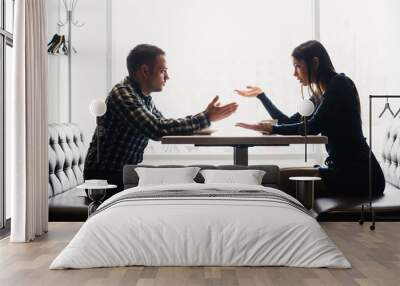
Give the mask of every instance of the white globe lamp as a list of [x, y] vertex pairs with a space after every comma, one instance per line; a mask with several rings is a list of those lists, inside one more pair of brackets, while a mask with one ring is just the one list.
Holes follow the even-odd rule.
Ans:
[[101, 98], [96, 98], [91, 101], [89, 107], [90, 114], [96, 117], [103, 116], [106, 112], [107, 109], [104, 100], [100, 99]]
[[96, 98], [91, 101], [89, 106], [89, 110], [90, 114], [96, 118], [96, 122], [97, 126], [96, 128], [97, 146], [97, 163], [101, 162], [100, 161], [100, 140], [103, 133], [104, 128], [100, 125], [99, 117], [103, 116], [106, 113], [107, 109], [106, 105], [103, 99], [99, 98]]
[[304, 117], [311, 116], [314, 111], [314, 105], [312, 101], [307, 99], [306, 100], [302, 100], [299, 105], [299, 113]]

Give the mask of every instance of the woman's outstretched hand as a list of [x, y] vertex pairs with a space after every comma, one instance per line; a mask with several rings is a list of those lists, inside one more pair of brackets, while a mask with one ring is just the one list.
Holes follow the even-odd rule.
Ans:
[[260, 87], [252, 86], [247, 86], [246, 88], [248, 89], [244, 90], [237, 90], [236, 88], [235, 92], [240, 95], [244, 97], [255, 97], [260, 94], [264, 92], [263, 91]]
[[271, 133], [273, 128], [273, 125], [269, 123], [260, 123], [254, 124], [240, 123], [236, 123], [235, 127], [236, 126], [257, 131], [267, 133]]
[[235, 102], [230, 103], [222, 106], [221, 105], [219, 101], [219, 96], [216, 96], [209, 104], [207, 107], [205, 111], [204, 111], [208, 118], [211, 122], [218, 121], [226, 118], [233, 114], [237, 109], [239, 105]]

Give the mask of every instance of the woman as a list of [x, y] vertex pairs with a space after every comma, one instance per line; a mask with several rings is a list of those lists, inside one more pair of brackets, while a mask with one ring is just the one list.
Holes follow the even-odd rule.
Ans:
[[[308, 41], [296, 47], [292, 53], [294, 69], [294, 75], [302, 85], [307, 87], [312, 95], [309, 99], [315, 104], [315, 110], [308, 120], [307, 129], [308, 134], [321, 134], [328, 137], [327, 151], [329, 155], [325, 162], [327, 167], [319, 167], [316, 174], [321, 177], [330, 194], [351, 195], [367, 195], [369, 191], [368, 177], [369, 173], [369, 148], [363, 135], [360, 106], [360, 102], [357, 90], [352, 80], [343, 74], [336, 73], [326, 49], [317, 41]], [[253, 87], [249, 86], [247, 90], [235, 90], [240, 95], [246, 97], [257, 97], [263, 104], [271, 117], [278, 120], [278, 125], [274, 126], [267, 123], [252, 124], [238, 123], [237, 126], [253, 130], [285, 135], [304, 134], [304, 125], [301, 120], [301, 116], [298, 112], [289, 118], [276, 107], [259, 87]], [[381, 169], [374, 155], [372, 154], [371, 166], [372, 174], [372, 195], [380, 195], [384, 192], [385, 180]]]

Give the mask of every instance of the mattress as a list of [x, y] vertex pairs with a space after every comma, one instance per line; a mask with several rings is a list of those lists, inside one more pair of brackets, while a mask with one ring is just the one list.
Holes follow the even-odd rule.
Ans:
[[151, 266], [278, 266], [348, 268], [352, 266], [308, 210], [292, 197], [277, 189], [262, 186], [231, 184], [193, 184], [164, 185], [135, 187], [116, 194], [101, 205], [97, 210], [83, 225], [71, 241], [54, 260], [49, 269], [108, 267], [114, 267], [138, 265]]

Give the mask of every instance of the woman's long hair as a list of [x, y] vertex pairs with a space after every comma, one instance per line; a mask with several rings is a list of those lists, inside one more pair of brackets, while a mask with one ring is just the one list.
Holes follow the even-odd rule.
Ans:
[[[325, 85], [326, 86], [331, 78], [336, 74], [334, 67], [328, 54], [326, 50], [323, 45], [319, 41], [312, 40], [301, 44], [294, 49], [291, 56], [298, 60], [303, 60], [305, 63], [309, 82], [309, 86], [314, 96], [316, 95], [314, 90], [312, 87], [312, 83], [314, 83], [320, 95], [322, 94], [322, 86]], [[314, 58], [319, 58], [319, 63], [318, 68], [313, 74], [312, 67], [312, 63]]]
[[[324, 46], [319, 42], [315, 40], [311, 40], [301, 44], [294, 49], [291, 56], [298, 60], [302, 60], [305, 62], [309, 83], [308, 87], [315, 98], [319, 101], [320, 97], [323, 93], [322, 86], [326, 87], [333, 76], [336, 75], [336, 72], [329, 55]], [[353, 87], [354, 87], [357, 104], [357, 112], [361, 115], [360, 99], [356, 88], [352, 82]], [[318, 58], [319, 62], [318, 68], [314, 73], [312, 70], [312, 63], [314, 58]], [[314, 83], [318, 91], [318, 95], [312, 86]]]

